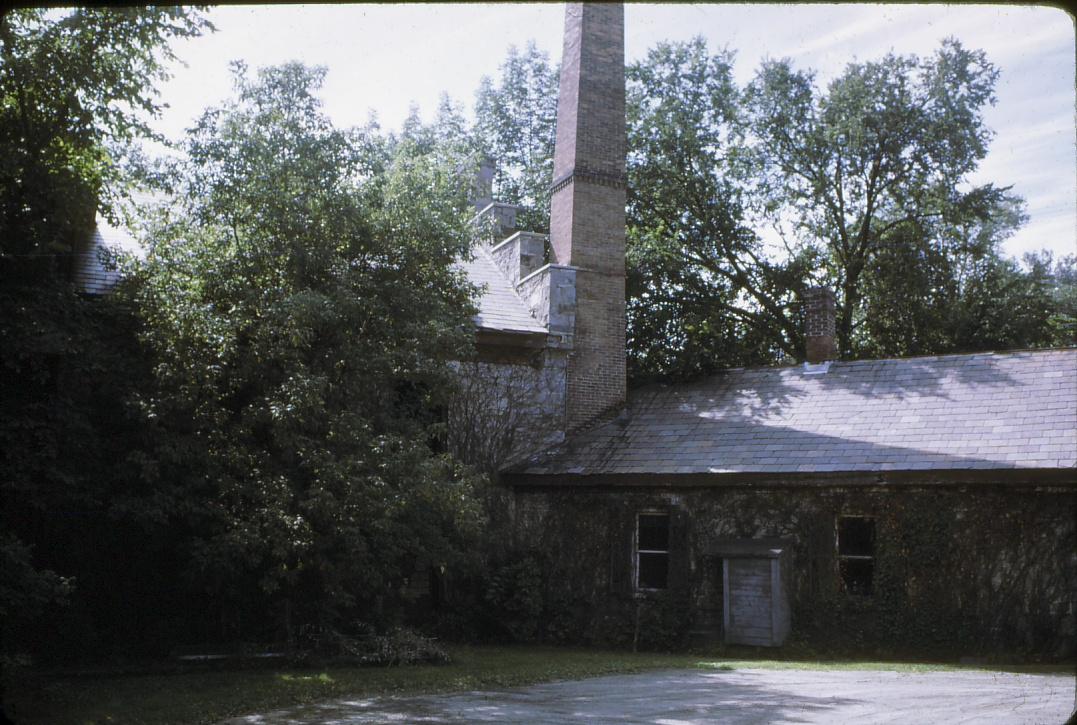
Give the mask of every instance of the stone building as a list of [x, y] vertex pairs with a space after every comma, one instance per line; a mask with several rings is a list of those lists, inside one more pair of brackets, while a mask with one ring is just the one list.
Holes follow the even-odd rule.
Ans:
[[846, 362], [835, 359], [833, 294], [821, 289], [807, 295], [808, 361], [798, 367], [731, 370], [692, 384], [650, 387], [625, 395], [624, 242], [625, 154], [623, 7], [612, 4], [572, 4], [567, 7], [549, 240], [513, 229], [513, 208], [485, 201], [476, 219], [485, 238], [468, 273], [486, 288], [477, 322], [482, 375], [513, 370], [533, 396], [542, 420], [519, 417], [501, 480], [511, 495], [515, 543], [546, 561], [548, 625], [590, 641], [668, 646], [689, 638], [750, 644], [780, 644], [789, 636], [911, 649], [1018, 650], [1073, 655], [1077, 586], [1077, 350], [1026, 351]]

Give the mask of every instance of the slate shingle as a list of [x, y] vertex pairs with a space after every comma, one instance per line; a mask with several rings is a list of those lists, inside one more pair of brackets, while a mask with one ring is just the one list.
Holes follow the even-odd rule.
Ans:
[[479, 245], [474, 251], [475, 255], [471, 261], [460, 263], [470, 282], [480, 287], [482, 291], [478, 302], [479, 312], [474, 318], [477, 326], [484, 329], [507, 332], [543, 333], [547, 330], [532, 315], [528, 306], [519, 295], [486, 250]]
[[514, 470], [528, 474], [705, 473], [715, 471], [746, 472], [781, 472], [961, 469], [1073, 468], [1077, 453], [1077, 349], [1066, 349], [831, 363], [826, 374], [806, 374], [802, 367], [731, 370], [696, 384], [650, 387], [631, 394], [628, 406], [620, 418], [570, 439], [565, 445], [536, 457]]

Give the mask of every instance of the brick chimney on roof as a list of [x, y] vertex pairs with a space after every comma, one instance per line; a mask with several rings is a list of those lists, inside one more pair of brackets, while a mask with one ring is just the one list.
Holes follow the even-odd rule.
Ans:
[[626, 395], [625, 338], [625, 177], [626, 147], [624, 49], [624, 8], [620, 3], [569, 3], [566, 8], [564, 43], [560, 81], [551, 207], [551, 245], [556, 264], [576, 266], [577, 307], [574, 351], [569, 359], [567, 374], [567, 426], [571, 431], [624, 402]]
[[806, 347], [807, 362], [814, 364], [837, 359], [836, 332], [836, 300], [834, 292], [826, 287], [811, 287], [806, 290], [804, 296]]

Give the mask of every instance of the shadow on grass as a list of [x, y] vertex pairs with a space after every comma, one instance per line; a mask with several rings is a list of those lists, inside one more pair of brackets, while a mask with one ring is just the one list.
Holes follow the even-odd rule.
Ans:
[[[420, 708], [442, 698], [456, 703], [454, 696], [433, 693], [487, 693], [481, 700], [470, 703], [468, 714], [441, 722], [480, 721], [483, 712], [492, 712], [486, 721], [510, 718], [512, 708], [525, 708], [533, 704], [518, 693], [503, 701], [492, 690], [516, 693], [516, 689], [539, 682], [578, 680], [581, 687], [593, 676], [607, 682], [609, 675], [653, 671], [662, 677], [681, 676], [715, 684], [738, 682], [726, 698], [738, 703], [749, 697], [769, 698], [765, 691], [752, 692], [751, 683], [758, 681], [758, 673], [742, 672], [748, 669], [793, 670], [888, 670], [898, 672], [974, 671], [1063, 674], [1073, 677], [1073, 665], [952, 663], [912, 660], [883, 660], [810, 651], [802, 647], [771, 648], [725, 647], [689, 654], [638, 653], [536, 646], [497, 647], [450, 646], [454, 661], [452, 665], [376, 668], [336, 667], [303, 668], [268, 666], [247, 669], [187, 668], [182, 672], [163, 672], [147, 666], [140, 674], [98, 671], [63, 675], [28, 672], [13, 683], [10, 672], [4, 671], [4, 712], [16, 722], [60, 724], [71, 723], [141, 722], [149, 724], [183, 722], [216, 722], [242, 714], [282, 712], [281, 708], [305, 707], [312, 713], [292, 720], [239, 720], [234, 722], [319, 722], [329, 715], [302, 703], [346, 703], [353, 722], [370, 721], [354, 718], [377, 707], [382, 721], [391, 719], [385, 708], [407, 696]], [[705, 699], [686, 702], [685, 708], [695, 711], [719, 706]], [[825, 706], [809, 699], [793, 698], [804, 713]], [[713, 698], [715, 694], [699, 684], [685, 685], [686, 692]], [[616, 695], [625, 701], [646, 696], [634, 691]], [[419, 720], [420, 709], [404, 721]], [[708, 721], [697, 713], [689, 721]], [[545, 722], [556, 721], [562, 714], [555, 714]]]

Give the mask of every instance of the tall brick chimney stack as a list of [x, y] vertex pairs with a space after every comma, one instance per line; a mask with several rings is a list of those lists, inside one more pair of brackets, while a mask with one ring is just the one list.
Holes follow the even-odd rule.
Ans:
[[837, 358], [836, 333], [836, 300], [834, 292], [826, 287], [811, 287], [806, 290], [804, 300], [805, 310], [806, 356], [809, 363], [819, 363]]
[[622, 4], [569, 3], [566, 8], [564, 43], [560, 82], [551, 208], [551, 246], [557, 264], [576, 266], [577, 305], [574, 353], [569, 357], [567, 376], [567, 426], [571, 431], [626, 400], [625, 334], [625, 187], [626, 141], [624, 63], [624, 10]]

